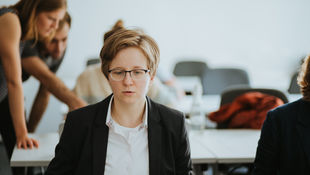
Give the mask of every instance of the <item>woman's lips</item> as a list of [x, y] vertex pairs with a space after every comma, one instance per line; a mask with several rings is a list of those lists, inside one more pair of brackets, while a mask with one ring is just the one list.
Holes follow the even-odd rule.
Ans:
[[129, 95], [134, 94], [134, 91], [123, 91], [124, 94]]

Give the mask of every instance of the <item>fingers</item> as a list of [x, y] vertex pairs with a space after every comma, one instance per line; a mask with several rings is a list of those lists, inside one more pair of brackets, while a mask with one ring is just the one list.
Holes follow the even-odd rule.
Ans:
[[39, 142], [37, 140], [33, 139], [31, 139], [33, 143], [33, 144], [37, 149], [39, 146]]
[[17, 148], [21, 149], [20, 148], [28, 149], [28, 148], [32, 149], [34, 147], [38, 148], [39, 144], [37, 140], [30, 138], [25, 138], [25, 139], [18, 141], [17, 142]]
[[24, 146], [28, 147], [26, 146], [28, 145], [30, 149], [34, 148], [33, 147], [33, 143], [31, 139], [29, 137], [26, 141], [27, 143], [28, 144]]
[[22, 148], [27, 149], [27, 140], [26, 139], [22, 139], [24, 140], [17, 141], [17, 148], [20, 148], [18, 149]]
[[22, 144], [21, 142], [17, 142], [17, 148], [20, 149]]

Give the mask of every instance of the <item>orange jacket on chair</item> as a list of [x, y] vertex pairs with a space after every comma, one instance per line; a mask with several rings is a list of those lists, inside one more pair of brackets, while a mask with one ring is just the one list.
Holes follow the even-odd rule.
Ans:
[[220, 123], [229, 121], [228, 124], [228, 128], [247, 128], [260, 129], [266, 117], [267, 112], [272, 109], [280, 105], [284, 104], [281, 99], [274, 96], [268, 95], [258, 92], [249, 92], [243, 94], [239, 96], [231, 103], [221, 106], [219, 110], [211, 113], [208, 116], [210, 120]]

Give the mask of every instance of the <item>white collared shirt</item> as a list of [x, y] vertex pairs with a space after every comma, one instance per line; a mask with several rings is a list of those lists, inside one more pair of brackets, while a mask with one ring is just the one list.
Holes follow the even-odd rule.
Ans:
[[147, 122], [148, 114], [147, 101], [143, 117], [143, 121], [140, 125], [135, 128], [128, 128], [120, 125], [115, 121], [113, 119], [111, 115], [111, 111], [113, 96], [112, 97], [109, 104], [107, 116], [106, 120], [106, 124], [109, 128], [108, 142], [107, 147], [107, 155], [105, 165], [105, 175], [145, 175], [149, 174], [149, 154], [148, 143]]

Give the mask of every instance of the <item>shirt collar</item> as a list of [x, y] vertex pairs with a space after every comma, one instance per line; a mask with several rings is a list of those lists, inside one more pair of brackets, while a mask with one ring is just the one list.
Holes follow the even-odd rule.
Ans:
[[[109, 127], [113, 126], [114, 119], [113, 121], [111, 114], [112, 103], [114, 96], [113, 94], [112, 96], [109, 103], [107, 115], [106, 120], [106, 125]], [[145, 103], [146, 103], [144, 112], [143, 117], [142, 123], [141, 123], [139, 128], [147, 128], [148, 124], [147, 126], [148, 114], [148, 101], [145, 96], [146, 101], [145, 99]]]

